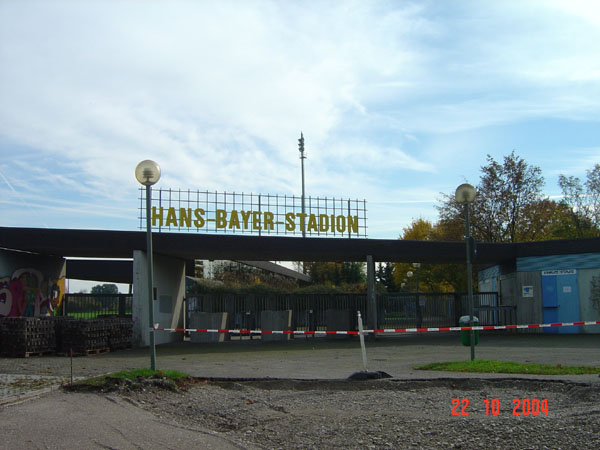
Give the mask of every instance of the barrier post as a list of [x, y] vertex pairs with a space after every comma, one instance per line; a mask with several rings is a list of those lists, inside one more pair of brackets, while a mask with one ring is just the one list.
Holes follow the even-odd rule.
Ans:
[[375, 263], [372, 255], [367, 255], [367, 301], [368, 327], [372, 330], [377, 329], [377, 303], [375, 287]]
[[357, 311], [358, 319], [359, 336], [361, 347], [363, 364], [365, 373], [366, 372], [368, 372], [367, 366], [366, 349], [364, 340], [363, 327], [362, 319], [360, 311]]

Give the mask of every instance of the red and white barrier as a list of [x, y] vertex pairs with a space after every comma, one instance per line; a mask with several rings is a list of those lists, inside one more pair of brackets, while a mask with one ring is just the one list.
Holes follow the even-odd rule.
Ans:
[[[410, 328], [376, 329], [370, 330], [363, 330], [363, 334], [380, 334], [403, 333], [437, 332], [450, 331], [468, 331], [472, 330], [477, 331], [500, 330], [541, 328], [600, 325], [600, 321], [587, 321], [583, 322], [570, 322], [560, 323], [538, 324], [513, 325], [450, 327]], [[181, 332], [216, 333], [226, 333], [244, 335], [279, 334], [308, 335], [359, 335], [359, 331], [339, 331], [323, 330], [307, 331], [285, 330], [252, 330], [236, 329], [232, 330], [226, 329], [203, 329], [181, 328], [164, 328], [156, 326], [154, 331]]]

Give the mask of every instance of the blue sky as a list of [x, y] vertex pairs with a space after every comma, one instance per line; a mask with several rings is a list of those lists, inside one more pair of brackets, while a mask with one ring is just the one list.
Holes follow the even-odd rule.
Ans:
[[220, 1], [0, 1], [0, 226], [137, 230], [138, 184], [133, 176], [136, 164], [143, 159], [157, 160], [163, 171], [158, 187], [280, 194], [301, 194], [297, 140], [302, 129], [306, 139], [306, 194], [367, 199], [369, 238], [396, 238], [414, 218], [436, 219], [440, 193], [452, 193], [461, 182], [477, 183], [488, 153], [498, 160], [512, 151], [543, 170], [546, 196], [559, 197], [558, 174], [583, 176], [600, 159], [600, 4], [596, 1]]

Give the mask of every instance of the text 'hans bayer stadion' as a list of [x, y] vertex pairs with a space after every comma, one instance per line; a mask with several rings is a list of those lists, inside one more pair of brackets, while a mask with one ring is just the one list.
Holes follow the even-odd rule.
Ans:
[[[151, 226], [159, 231], [198, 231], [213, 232], [287, 235], [306, 234], [313, 236], [366, 237], [366, 201], [358, 200], [312, 197], [307, 198], [303, 211], [300, 197], [292, 196], [196, 191], [188, 191], [160, 189], [152, 191]], [[140, 207], [140, 224], [144, 218], [145, 211]]]

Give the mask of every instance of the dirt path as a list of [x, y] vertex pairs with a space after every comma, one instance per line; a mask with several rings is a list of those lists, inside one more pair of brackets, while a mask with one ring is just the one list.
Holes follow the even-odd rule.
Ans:
[[[297, 380], [215, 382], [199, 381], [175, 391], [152, 385], [123, 385], [107, 393], [55, 392], [39, 399], [0, 410], [0, 418], [3, 423], [3, 444], [8, 448], [133, 448], [156, 449], [173, 448], [242, 449], [325, 449], [470, 448], [486, 449], [507, 448], [600, 448], [600, 386], [556, 381], [450, 379], [446, 380], [309, 381]], [[515, 411], [515, 398], [522, 403]]]

